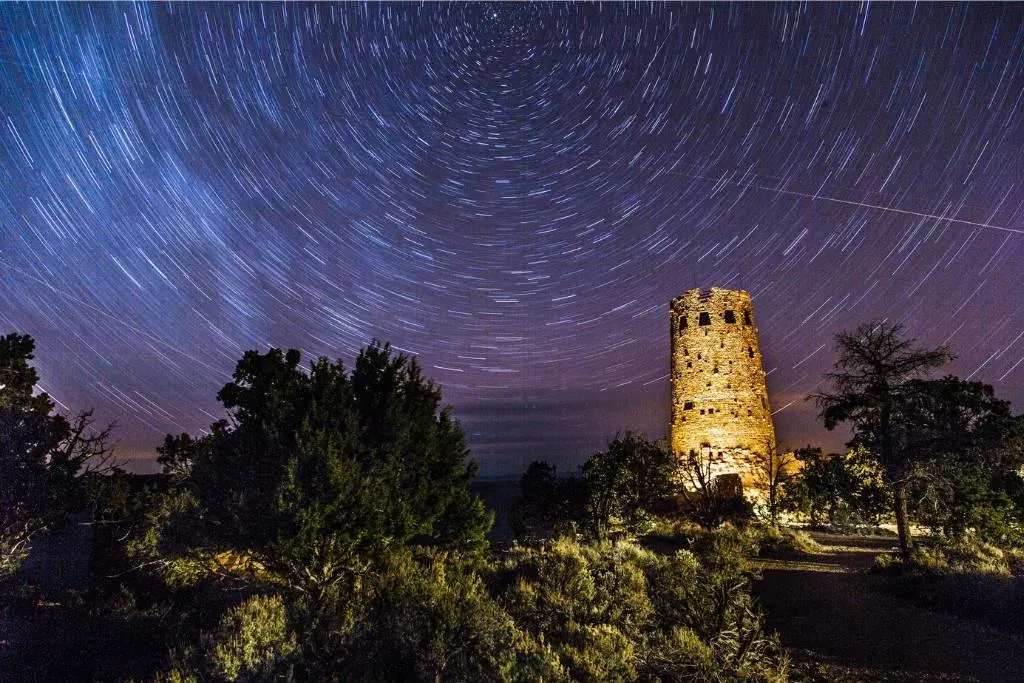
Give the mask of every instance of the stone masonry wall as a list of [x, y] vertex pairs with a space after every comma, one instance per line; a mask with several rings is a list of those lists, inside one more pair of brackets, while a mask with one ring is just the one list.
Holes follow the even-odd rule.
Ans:
[[692, 289], [673, 299], [670, 304], [671, 344], [671, 411], [670, 444], [677, 456], [695, 450], [711, 460], [713, 475], [739, 473], [745, 489], [753, 485], [752, 458], [755, 453], [764, 453], [768, 445], [775, 449], [775, 437], [758, 338], [750, 295], [747, 291], [713, 288], [708, 292]]

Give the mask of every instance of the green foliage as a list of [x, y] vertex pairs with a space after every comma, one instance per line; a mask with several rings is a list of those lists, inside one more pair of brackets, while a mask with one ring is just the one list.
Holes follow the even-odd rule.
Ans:
[[27, 556], [28, 552], [27, 539], [20, 533], [10, 530], [0, 535], [0, 580], [13, 575]]
[[1018, 585], [1024, 575], [1024, 551], [1003, 549], [984, 541], [971, 533], [952, 539], [936, 537], [915, 546], [908, 563], [890, 555], [876, 557], [875, 567], [896, 575], [895, 585], [898, 594], [919, 604], [974, 619], [983, 619], [1001, 626], [1024, 628], [1024, 597]]
[[[174, 671], [182, 675], [261, 678], [285, 661], [308, 679], [331, 678], [336, 670], [401, 671], [431, 679], [438, 672], [485, 670], [479, 657], [502, 657], [506, 649], [485, 637], [490, 628], [506, 639], [495, 619], [511, 623], [493, 602], [488, 603], [473, 568], [484, 564], [488, 547], [486, 535], [493, 517], [467, 489], [476, 469], [469, 459], [462, 429], [441, 406], [441, 392], [422, 376], [416, 361], [376, 342], [360, 353], [351, 372], [321, 357], [303, 372], [298, 351], [247, 352], [237, 365], [232, 381], [217, 394], [230, 414], [204, 437], [168, 436], [159, 452], [170, 488], [152, 499], [126, 548], [138, 567], [156, 567], [177, 601], [216, 592], [219, 585], [270, 595], [227, 612], [214, 638], [221, 645], [182, 651]], [[204, 607], [192, 607], [191, 620], [204, 619]], [[497, 669], [508, 668], [517, 656], [514, 650]], [[453, 564], [429, 558], [458, 557]], [[268, 648], [276, 654], [261, 665]]]
[[[439, 405], [440, 393], [420, 376], [416, 363], [377, 344], [363, 352], [351, 373], [321, 358], [302, 374], [297, 353], [246, 354], [220, 397], [231, 414], [204, 438], [168, 437], [163, 447], [169, 490], [152, 496], [129, 548], [136, 563], [159, 566], [179, 610], [182, 638], [165, 679], [218, 680], [488, 681], [651, 680], [775, 680], [785, 674], [786, 662], [752, 606], [745, 556], [755, 551], [751, 537], [733, 529], [703, 534], [692, 548], [667, 558], [627, 543], [580, 544], [568, 538], [535, 547], [515, 547], [492, 567], [485, 557], [484, 535], [491, 518], [466, 488], [472, 473], [460, 428]], [[629, 433], [592, 458], [579, 479], [559, 480], [553, 468], [535, 463], [524, 478], [522, 520], [545, 533], [573, 515], [597, 533], [645, 528], [648, 514], [669, 491], [671, 457], [659, 446]], [[127, 498], [111, 491], [109, 508], [131, 508]], [[553, 511], [539, 507], [544, 499], [557, 502]], [[220, 603], [208, 609], [204, 600], [212, 596]]]
[[663, 444], [647, 440], [640, 434], [628, 431], [625, 436], [616, 436], [605, 451], [594, 454], [581, 467], [579, 476], [559, 478], [554, 467], [544, 461], [534, 461], [529, 465], [520, 482], [520, 496], [511, 512], [511, 521], [516, 538], [522, 541], [537, 541], [572, 531], [580, 531], [592, 538], [602, 538], [615, 531], [638, 533], [648, 530], [653, 522], [652, 513], [669, 502], [674, 489], [675, 461]]
[[803, 531], [794, 529], [774, 527], [770, 525], [759, 524], [750, 526], [745, 531], [754, 539], [758, 547], [758, 555], [765, 556], [775, 555], [783, 553], [799, 553], [812, 554], [822, 552], [822, 548], [810, 535]]
[[656, 674], [666, 680], [761, 681], [785, 680], [787, 663], [775, 638], [764, 632], [762, 617], [753, 605], [749, 591], [751, 577], [746, 559], [757, 550], [749, 534], [726, 527], [699, 539], [694, 548], [695, 556], [680, 552], [664, 561], [650, 581], [657, 617], [667, 649], [664, 653]]
[[763, 494], [754, 506], [754, 513], [772, 526], [778, 526], [780, 513], [784, 508], [785, 487], [797, 475], [798, 463], [795, 454], [791, 452], [781, 451], [772, 438], [765, 440], [760, 450], [755, 453], [752, 461], [754, 484]]
[[882, 479], [882, 473], [878, 465], [863, 448], [856, 448], [844, 454], [823, 455], [821, 449], [808, 446], [795, 452], [803, 467], [786, 483], [783, 503], [786, 509], [806, 515], [814, 527], [826, 522], [831, 526], [847, 526], [861, 524], [876, 524], [889, 504]]
[[209, 640], [209, 666], [215, 674], [229, 681], [263, 679], [276, 670], [280, 669], [282, 661], [287, 659], [297, 648], [295, 634], [289, 632], [284, 601], [278, 596], [256, 595], [224, 614], [217, 630]]
[[522, 659], [534, 659], [522, 646], [524, 641], [509, 615], [492, 599], [480, 577], [472, 568], [445, 554], [428, 554], [418, 559], [408, 554], [394, 555], [385, 570], [368, 589], [372, 595], [366, 611], [358, 620], [352, 635], [340, 652], [348, 680], [375, 681], [500, 681], [513, 679]]
[[626, 557], [641, 552], [633, 546], [622, 544], [614, 547], [608, 544], [580, 545], [566, 537], [541, 548], [517, 548], [503, 561], [498, 574], [498, 584], [507, 586], [498, 597], [519, 626], [540, 640], [549, 643], [571, 680], [629, 680], [634, 678], [633, 643], [639, 638], [652, 610], [642, 569]]
[[365, 576], [345, 618], [329, 613], [314, 622], [305, 604], [287, 600], [287, 593], [257, 596], [226, 612], [215, 630], [204, 635], [198, 647], [186, 646], [174, 651], [171, 673], [183, 680], [336, 680], [376, 682], [381, 681], [457, 681], [566, 680], [564, 670], [549, 646], [516, 627], [510, 615], [492, 598], [475, 567], [448, 553], [418, 550], [393, 553], [378, 571]]
[[78, 469], [65, 460], [51, 463], [51, 457], [59, 454], [61, 444], [69, 434], [71, 428], [64, 417], [51, 414], [53, 403], [45, 393], [32, 395], [38, 376], [28, 362], [33, 358], [34, 342], [29, 336], [10, 334], [0, 338], [0, 483], [0, 577], [13, 572], [27, 554], [28, 542], [32, 535], [54, 520], [54, 511]]
[[[163, 445], [157, 448], [157, 463], [161, 466], [164, 473], [177, 476], [188, 476], [191, 472], [192, 466], [195, 461], [207, 457], [216, 439], [211, 435], [194, 438], [184, 432], [178, 436], [166, 435]], [[215, 427], [215, 434], [223, 430], [225, 423], [218, 423]]]
[[208, 438], [168, 437], [161, 451], [165, 466], [181, 474], [179, 488], [195, 499], [193, 514], [159, 513], [166, 524], [146, 542], [156, 542], [156, 552], [173, 555], [232, 552], [257, 564], [269, 577], [314, 602], [326, 604], [352, 591], [360, 576], [382, 561], [391, 549], [410, 544], [452, 550], [480, 558], [487, 548], [486, 533], [493, 518], [467, 490], [476, 468], [468, 459], [462, 430], [440, 406], [441, 392], [422, 376], [416, 361], [376, 343], [361, 352], [351, 373], [321, 357], [305, 373], [299, 367], [299, 352], [274, 349], [265, 354], [247, 352], [238, 364], [232, 381], [218, 393], [231, 419], [214, 424]]
[[[199, 511], [199, 502], [192, 491], [176, 487], [162, 495], [153, 495], [141, 512], [138, 531], [126, 539], [125, 548], [128, 558], [138, 564], [187, 565], [193, 560], [185, 555], [188, 548], [186, 526], [195, 527], [195, 520]], [[191, 585], [201, 577], [201, 572], [183, 582], [176, 579], [173, 583]]]
[[637, 674], [634, 664], [635, 657], [634, 643], [615, 626], [608, 624], [593, 626], [570, 622], [566, 629], [566, 640], [561, 650], [562, 658], [575, 681], [619, 681], [636, 680]]
[[528, 542], [535, 542], [569, 532], [583, 523], [586, 509], [586, 490], [584, 481], [578, 477], [558, 477], [556, 467], [542, 461], [532, 461], [518, 483], [520, 494], [510, 512], [510, 522], [516, 539]]
[[952, 353], [944, 347], [925, 349], [914, 346], [914, 340], [902, 339], [903, 326], [882, 321], [863, 324], [852, 332], [845, 332], [835, 335], [839, 356], [835, 364], [835, 371], [826, 375], [834, 391], [814, 395], [826, 427], [831, 430], [841, 423], [850, 423], [854, 437], [851, 446], [863, 446], [879, 464], [883, 470], [886, 485], [892, 489], [895, 514], [903, 557], [907, 559], [912, 544], [908, 516], [908, 489], [914, 461], [914, 450], [908, 447], [907, 439], [915, 428], [908, 409], [914, 403], [917, 385], [912, 381], [953, 359]]
[[647, 440], [640, 433], [628, 432], [623, 437], [617, 436], [604, 451], [591, 456], [581, 468], [581, 475], [587, 486], [587, 520], [593, 537], [602, 538], [611, 530], [619, 526], [632, 533], [641, 532], [650, 527], [650, 513], [674, 492], [675, 461], [671, 453], [664, 444]]
[[1024, 419], [1011, 416], [1009, 403], [996, 398], [990, 386], [949, 376], [939, 380], [925, 380], [920, 377], [953, 357], [946, 348], [926, 350], [913, 347], [913, 342], [901, 339], [901, 326], [873, 323], [836, 337], [840, 353], [835, 372], [828, 375], [835, 393], [815, 395], [828, 429], [844, 421], [853, 425], [854, 441], [881, 466], [886, 485], [892, 492], [903, 560], [909, 563], [911, 546], [907, 514], [914, 512], [922, 523], [950, 539], [973, 532], [986, 539], [1009, 545], [1024, 543], [1024, 481], [1019, 477], [1024, 460]]
[[195, 675], [185, 672], [178, 668], [174, 668], [167, 672], [159, 672], [155, 678], [156, 683], [198, 683], [199, 679]]
[[953, 377], [931, 382], [919, 382], [913, 409], [915, 432], [910, 443], [915, 452], [914, 511], [920, 522], [948, 539], [960, 537], [970, 532], [985, 540], [1007, 546], [1024, 545], [1024, 479], [1020, 476], [1024, 462], [1024, 416], [1012, 417], [1008, 402], [996, 398], [990, 386]]
[[1010, 577], [1015, 569], [1019, 569], [1022, 555], [1019, 551], [1007, 551], [974, 536], [966, 535], [951, 539], [936, 539], [934, 543], [919, 545], [911, 555], [911, 565], [916, 569], [938, 574], [952, 574], [974, 572]]
[[745, 557], [752, 547], [738, 531], [721, 531], [705, 535], [694, 550], [663, 556], [626, 542], [582, 544], [563, 538], [541, 547], [516, 547], [501, 563], [495, 577], [499, 599], [522, 629], [549, 644], [572, 680], [784, 680], [786, 664], [776, 641], [764, 634], [761, 619], [751, 603]]

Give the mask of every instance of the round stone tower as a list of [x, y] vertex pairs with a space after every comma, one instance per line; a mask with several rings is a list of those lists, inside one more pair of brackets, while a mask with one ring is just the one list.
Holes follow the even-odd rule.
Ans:
[[761, 354], [750, 295], [747, 291], [712, 288], [707, 294], [698, 288], [687, 291], [670, 301], [671, 347], [670, 383], [672, 401], [670, 439], [672, 450], [679, 456], [693, 450], [710, 459], [713, 475], [737, 474], [745, 488], [752, 484], [752, 456], [776, 445]]

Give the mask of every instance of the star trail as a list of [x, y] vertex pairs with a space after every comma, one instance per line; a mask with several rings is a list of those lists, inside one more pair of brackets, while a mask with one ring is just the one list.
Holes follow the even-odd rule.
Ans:
[[826, 433], [805, 401], [834, 361], [832, 335], [874, 318], [901, 322], [922, 345], [949, 344], [959, 356], [948, 371], [990, 384], [1019, 411], [1024, 407], [1024, 16], [1020, 4], [262, 4], [4, 4], [0, 5], [0, 153], [0, 330], [35, 336], [41, 384], [67, 411], [93, 407], [101, 421], [116, 421], [120, 456], [146, 457], [169, 431], [197, 433], [224, 414], [214, 398], [245, 349], [289, 348], [348, 361], [374, 337], [418, 358], [463, 423], [482, 474], [518, 473], [535, 457], [572, 467], [626, 428], [664, 437], [668, 423], [668, 301], [692, 286], [745, 288], [752, 293], [780, 442], [840, 448], [844, 435]]

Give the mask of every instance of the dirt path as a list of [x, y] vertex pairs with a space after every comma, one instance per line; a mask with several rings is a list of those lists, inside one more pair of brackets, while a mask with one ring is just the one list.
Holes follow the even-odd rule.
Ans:
[[814, 534], [824, 553], [758, 561], [763, 574], [754, 591], [767, 614], [767, 625], [778, 632], [783, 645], [792, 652], [795, 664], [795, 680], [846, 681], [949, 681], [1024, 682], [1024, 634], [996, 628], [980, 621], [968, 620], [918, 607], [896, 597], [891, 591], [891, 577], [867, 572], [877, 554], [894, 550], [895, 539]]

